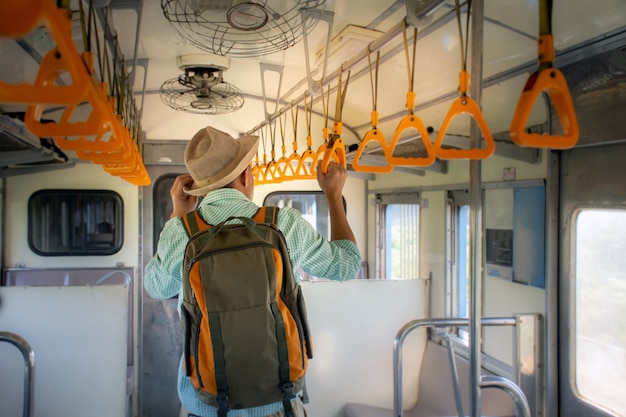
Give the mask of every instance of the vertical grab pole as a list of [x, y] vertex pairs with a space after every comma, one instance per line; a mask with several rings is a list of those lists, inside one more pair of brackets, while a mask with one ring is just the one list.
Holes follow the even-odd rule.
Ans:
[[[470, 160], [470, 182], [469, 186], [470, 196], [470, 300], [469, 319], [470, 329], [470, 417], [481, 417], [481, 390], [480, 385], [481, 379], [481, 363], [482, 329], [481, 324], [482, 302], [482, 282], [483, 278], [482, 257], [482, 198], [481, 175], [481, 160]], [[469, 3], [467, 13], [471, 13], [471, 33], [470, 37], [472, 41], [470, 62], [471, 70], [470, 95], [480, 107], [482, 94], [483, 28], [484, 0], [475, 0]], [[470, 140], [472, 148], [477, 149], [481, 147], [481, 129], [472, 117], [470, 123]]]

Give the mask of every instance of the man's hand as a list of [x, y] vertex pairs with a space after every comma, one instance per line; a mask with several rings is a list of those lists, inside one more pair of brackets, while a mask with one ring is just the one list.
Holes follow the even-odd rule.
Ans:
[[321, 162], [319, 162], [317, 168], [317, 180], [320, 187], [324, 193], [328, 203], [331, 227], [331, 236], [330, 240], [349, 240], [356, 243], [356, 240], [347, 219], [343, 204], [342, 191], [347, 178], [347, 171], [344, 166], [335, 162], [330, 162], [327, 174], [322, 173]]
[[328, 172], [324, 174], [321, 168], [321, 162], [318, 162], [317, 170], [317, 180], [320, 187], [327, 199], [341, 199], [343, 189], [347, 176], [347, 171], [345, 167], [338, 163], [331, 161], [328, 166]]
[[181, 216], [195, 209], [199, 197], [186, 194], [183, 189], [183, 187], [193, 182], [191, 175], [181, 175], [176, 177], [175, 181], [170, 190], [170, 195], [172, 200], [173, 208], [170, 218]]

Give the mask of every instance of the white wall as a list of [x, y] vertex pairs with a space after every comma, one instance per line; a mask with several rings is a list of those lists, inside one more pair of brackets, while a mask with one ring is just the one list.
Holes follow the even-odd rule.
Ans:
[[[310, 361], [306, 379], [310, 403], [305, 406], [309, 416], [316, 417], [343, 417], [342, 410], [345, 403], [357, 403], [393, 409], [393, 342], [398, 331], [408, 321], [425, 317], [425, 282], [421, 280], [354, 280], [344, 282], [312, 281], [302, 283], [313, 343], [314, 358]], [[417, 401], [418, 393], [417, 385], [426, 338], [422, 329], [407, 335], [403, 351], [403, 398], [406, 410], [412, 408]]]
[[[127, 266], [137, 266], [139, 262], [139, 198], [138, 187], [130, 184], [118, 177], [113, 176], [105, 172], [99, 164], [78, 163], [74, 168], [50, 171], [39, 174], [20, 175], [7, 178], [6, 192], [8, 197], [6, 203], [6, 228], [4, 236], [5, 266], [11, 269], [20, 265], [31, 268], [113, 267], [120, 262]], [[124, 206], [124, 240], [122, 248], [118, 253], [107, 256], [53, 257], [42, 257], [29, 250], [27, 233], [28, 227], [27, 221], [28, 201], [32, 193], [43, 189], [99, 189], [116, 191], [121, 196]]]
[[[34, 287], [0, 287], [0, 330], [17, 334], [29, 343], [35, 356], [32, 417], [60, 417], [75, 416], [124, 417], [126, 408], [127, 334], [128, 288], [124, 285], [102, 285], [96, 286]], [[7, 343], [0, 343], [0, 416], [22, 416], [24, 363], [23, 357], [15, 347]]]

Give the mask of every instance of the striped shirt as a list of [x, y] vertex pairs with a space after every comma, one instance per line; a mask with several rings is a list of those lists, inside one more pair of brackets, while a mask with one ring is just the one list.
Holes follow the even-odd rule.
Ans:
[[[315, 231], [298, 210], [286, 207], [279, 210], [277, 221], [277, 225], [285, 237], [296, 277], [298, 268], [314, 276], [328, 278], [334, 280], [346, 280], [355, 278], [360, 268], [361, 256], [355, 243], [348, 240], [337, 240], [330, 242]], [[160, 235], [156, 254], [146, 267], [144, 274], [144, 287], [149, 296], [160, 299], [168, 299], [182, 292], [182, 266], [185, 248], [188, 240], [187, 234], [180, 218], [173, 218], [166, 223]], [[238, 190], [227, 188], [223, 188], [210, 192], [201, 202], [198, 209], [202, 218], [210, 224], [218, 224], [232, 216], [245, 217], [253, 217], [259, 207]], [[194, 387], [184, 373], [181, 360], [178, 375], [178, 391], [181, 402], [189, 412], [204, 417], [212, 417], [217, 416], [216, 408], [210, 406], [198, 399]], [[282, 402], [241, 410], [231, 410], [228, 417], [263, 417], [283, 409]], [[179, 297], [178, 306], [179, 312], [183, 297]]]

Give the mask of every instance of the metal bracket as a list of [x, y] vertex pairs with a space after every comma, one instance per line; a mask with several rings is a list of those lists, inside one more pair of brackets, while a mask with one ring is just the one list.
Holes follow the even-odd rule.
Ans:
[[304, 9], [302, 12], [303, 38], [304, 44], [306, 69], [308, 86], [309, 93], [313, 96], [319, 96], [321, 92], [320, 82], [325, 78], [327, 69], [328, 58], [332, 34], [334, 13], [327, 11], [316, 11], [315, 17], [326, 22], [328, 27], [324, 56], [322, 74], [319, 80], [314, 80], [312, 76], [311, 63], [311, 54], [309, 48], [307, 31], [305, 29], [304, 31], [306, 19], [311, 18], [312, 14], [311, 10]]
[[[283, 76], [283, 71], [284, 67], [281, 65], [265, 63], [260, 63], [260, 67], [262, 86], [264, 113], [265, 121], [269, 124], [271, 120], [272, 116], [276, 115], [278, 108]], [[266, 80], [265, 73], [269, 71], [270, 72], [278, 73], [279, 76], [278, 85], [274, 102], [274, 111], [271, 113], [268, 112], [267, 98], [266, 87]]]

